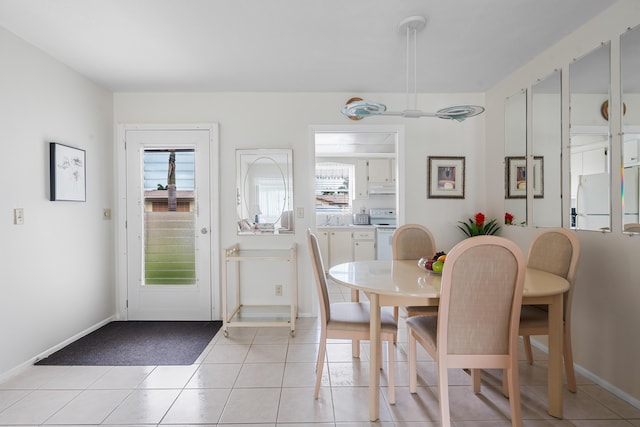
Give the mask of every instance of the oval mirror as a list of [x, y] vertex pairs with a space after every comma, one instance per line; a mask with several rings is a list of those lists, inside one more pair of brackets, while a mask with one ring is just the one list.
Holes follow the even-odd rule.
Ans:
[[526, 177], [525, 169], [526, 165], [527, 139], [527, 91], [523, 90], [505, 99], [505, 145], [504, 149], [505, 155], [505, 225], [518, 225], [525, 226], [527, 222]]
[[533, 202], [532, 223], [538, 227], [561, 227], [562, 221], [561, 174], [562, 170], [561, 161], [562, 139], [561, 116], [561, 70], [556, 70], [550, 75], [538, 81], [532, 88], [532, 150], [534, 154], [531, 174], [528, 174], [529, 184], [533, 186]]
[[570, 134], [569, 149], [570, 153], [571, 227], [576, 229], [606, 232], [611, 230], [610, 159], [610, 132], [604, 106], [610, 100], [610, 43], [605, 43], [569, 65], [570, 118]]
[[622, 109], [622, 129], [623, 133], [622, 150], [623, 165], [622, 186], [622, 217], [623, 233], [634, 234], [640, 233], [640, 172], [639, 148], [640, 142], [640, 25], [624, 33], [620, 38], [621, 50], [621, 67]]
[[237, 150], [237, 202], [239, 219], [238, 224], [238, 234], [276, 234], [293, 232], [293, 226], [291, 174], [291, 150]]

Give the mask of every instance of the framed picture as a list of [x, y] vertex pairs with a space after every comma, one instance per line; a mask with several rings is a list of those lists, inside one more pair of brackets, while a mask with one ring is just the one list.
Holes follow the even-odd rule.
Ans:
[[428, 198], [459, 198], [464, 199], [465, 177], [465, 157], [438, 157], [428, 156]]
[[50, 145], [50, 201], [86, 201], [86, 154], [84, 150], [52, 142]]
[[[506, 157], [505, 183], [506, 187], [506, 198], [526, 198], [527, 172], [526, 161], [526, 157]], [[543, 190], [543, 156], [535, 156], [533, 163], [533, 174], [530, 180], [533, 186], [533, 193], [535, 198], [542, 198], [544, 193]]]

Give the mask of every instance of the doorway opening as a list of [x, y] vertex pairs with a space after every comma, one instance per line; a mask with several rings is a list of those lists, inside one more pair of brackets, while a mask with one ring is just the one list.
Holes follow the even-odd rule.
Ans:
[[347, 225], [352, 214], [369, 213], [370, 209], [387, 208], [396, 210], [398, 221], [404, 220], [403, 205], [404, 185], [401, 172], [404, 166], [404, 127], [387, 125], [337, 126], [326, 125], [312, 127], [313, 143], [315, 147], [313, 161], [314, 167], [313, 174], [316, 225]]

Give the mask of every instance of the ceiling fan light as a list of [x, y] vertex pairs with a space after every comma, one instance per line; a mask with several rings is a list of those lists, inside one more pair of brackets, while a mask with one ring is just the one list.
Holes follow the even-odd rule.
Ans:
[[445, 119], [455, 120], [461, 122], [467, 118], [480, 114], [484, 111], [484, 107], [469, 105], [452, 106], [440, 110], [435, 113], [421, 111], [416, 108], [417, 100], [417, 72], [416, 65], [417, 61], [416, 57], [417, 47], [417, 32], [423, 29], [426, 25], [426, 18], [419, 16], [411, 16], [402, 20], [398, 27], [398, 32], [406, 32], [407, 44], [406, 56], [407, 62], [407, 99], [409, 102], [410, 72], [410, 45], [413, 40], [413, 106], [408, 102], [410, 108], [400, 111], [388, 111], [384, 104], [363, 100], [360, 98], [351, 98], [341, 110], [342, 113], [353, 120], [359, 120], [369, 116], [376, 115], [399, 116], [407, 118], [434, 117]]
[[435, 116], [433, 115], [435, 114], [422, 112], [421, 110], [411, 110], [407, 109], [402, 111], [402, 117], [409, 118], [418, 118], [422, 117]]
[[384, 113], [387, 109], [386, 105], [379, 103], [362, 100], [360, 101], [355, 101], [347, 104], [342, 108], [341, 113], [351, 118], [360, 119], [372, 115], [376, 115]]
[[471, 105], [456, 105], [439, 110], [436, 112], [436, 116], [443, 119], [452, 119], [461, 122], [467, 118], [475, 116], [485, 111], [484, 107]]

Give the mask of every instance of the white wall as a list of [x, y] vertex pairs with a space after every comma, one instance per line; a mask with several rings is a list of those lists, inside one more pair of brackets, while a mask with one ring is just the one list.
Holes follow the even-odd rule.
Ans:
[[[440, 248], [448, 250], [465, 236], [456, 228], [456, 221], [468, 218], [484, 208], [485, 191], [484, 118], [480, 116], [461, 123], [431, 118], [407, 119], [392, 117], [374, 117], [355, 123], [338, 112], [347, 99], [357, 95], [387, 103], [389, 108], [405, 109], [406, 95], [338, 93], [321, 94], [317, 93], [117, 93], [114, 97], [114, 118], [116, 123], [218, 123], [220, 127], [220, 208], [221, 246], [225, 248], [237, 242], [246, 247], [288, 247], [293, 240], [298, 244], [298, 264], [300, 313], [306, 316], [315, 310], [312, 297], [314, 290], [304, 230], [315, 225], [313, 180], [314, 176], [314, 148], [310, 127], [319, 125], [358, 126], [389, 124], [405, 126], [406, 151], [398, 163], [400, 179], [404, 181], [404, 192], [398, 196], [405, 204], [405, 221], [423, 224], [432, 229]], [[296, 236], [236, 236], [235, 183], [235, 149], [292, 148], [294, 161], [294, 203], [296, 207], [304, 207], [306, 214], [304, 220], [296, 219]], [[427, 199], [426, 169], [428, 155], [445, 156], [466, 156], [466, 198], [462, 200]], [[420, 95], [419, 109], [433, 111], [453, 104], [468, 103], [484, 105], [484, 95], [474, 94], [440, 95]]]
[[[0, 374], [7, 371], [60, 342], [114, 314], [114, 222], [102, 220], [102, 207], [112, 207], [113, 172], [112, 125], [120, 123], [220, 123], [221, 239], [223, 248], [235, 242], [254, 247], [298, 243], [301, 312], [312, 312], [312, 283], [303, 230], [313, 224], [313, 148], [309, 128], [314, 125], [336, 125], [399, 124], [405, 126], [405, 152], [398, 165], [403, 187], [401, 197], [405, 221], [424, 224], [433, 230], [440, 249], [448, 250], [464, 237], [455, 225], [479, 211], [501, 220], [504, 213], [503, 116], [504, 99], [568, 63], [607, 40], [615, 40], [627, 27], [637, 25], [640, 3], [634, 0], [622, 1], [485, 94], [456, 94], [420, 95], [419, 109], [434, 110], [455, 103], [476, 103], [488, 107], [485, 115], [461, 123], [432, 119], [369, 118], [355, 124], [338, 113], [345, 100], [356, 95], [378, 100], [397, 110], [404, 107], [405, 96], [384, 94], [180, 93], [131, 93], [114, 95], [112, 120], [111, 95], [8, 34], [0, 30], [3, 65], [0, 69], [0, 101], [3, 197], [0, 212], [1, 257], [4, 275], [0, 305], [0, 341], [13, 350], [0, 352]], [[640, 269], [637, 259], [640, 238], [621, 235], [619, 206], [613, 208], [613, 233], [578, 232], [583, 248], [574, 307], [574, 347], [576, 362], [633, 399], [640, 399], [640, 371], [634, 368], [640, 357], [640, 344], [635, 330], [640, 321], [638, 280]], [[295, 206], [305, 208], [305, 219], [296, 221], [297, 235], [274, 237], [236, 237], [233, 185], [235, 173], [235, 148], [289, 148], [294, 149]], [[48, 202], [48, 142], [54, 140], [87, 149], [87, 203]], [[467, 156], [465, 200], [426, 199], [426, 156]], [[526, 250], [536, 228], [506, 227], [500, 233], [515, 240]], [[12, 208], [25, 208], [25, 226], [12, 226]], [[619, 149], [614, 147], [612, 155], [619, 155]], [[615, 98], [611, 110], [615, 116]]]
[[[609, 387], [637, 405], [640, 401], [640, 370], [636, 369], [640, 354], [637, 328], [640, 323], [640, 289], [639, 285], [640, 266], [636, 259], [640, 249], [640, 237], [623, 235], [621, 231], [620, 175], [613, 172], [612, 177], [612, 233], [579, 231], [578, 236], [582, 246], [582, 255], [578, 270], [572, 317], [573, 343], [575, 362]], [[563, 135], [565, 146], [569, 130], [568, 125], [567, 79], [569, 63], [600, 45], [604, 41], [612, 40], [612, 96], [610, 121], [613, 135], [611, 154], [613, 161], [612, 171], [619, 170], [620, 153], [619, 122], [614, 119], [619, 116], [619, 62], [616, 58], [619, 50], [619, 35], [640, 23], [640, 2], [633, 0], [622, 0], [555, 46], [546, 51], [492, 89], [486, 94], [487, 110], [486, 118], [487, 136], [487, 184], [497, 188], [503, 185], [503, 111], [504, 99], [524, 87], [528, 87], [555, 69], [563, 69], [563, 121]], [[502, 234], [520, 243], [525, 250], [537, 230], [533, 228], [507, 227]], [[487, 193], [487, 202], [497, 216], [504, 203], [502, 192]]]
[[[0, 377], [55, 345], [114, 315], [114, 232], [113, 221], [102, 220], [102, 209], [113, 207], [112, 95], [0, 28], [0, 51], [3, 57], [0, 72], [0, 141], [2, 156], [0, 179], [2, 185], [0, 205], [0, 263], [3, 277], [0, 283]], [[49, 142], [58, 142], [86, 150], [87, 176], [87, 203], [49, 201]], [[13, 208], [24, 208], [25, 225], [13, 225]]]

